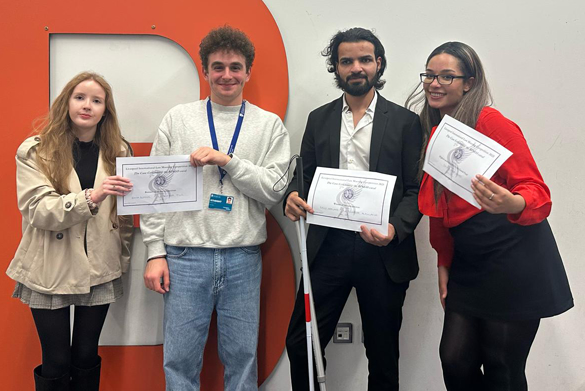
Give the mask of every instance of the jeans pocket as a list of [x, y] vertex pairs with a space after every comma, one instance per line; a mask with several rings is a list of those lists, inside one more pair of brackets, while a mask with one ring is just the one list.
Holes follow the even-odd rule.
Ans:
[[256, 254], [260, 253], [260, 246], [258, 245], [253, 246], [239, 247], [240, 250], [247, 254]]
[[184, 256], [188, 250], [188, 247], [181, 247], [177, 246], [165, 245], [166, 250], [167, 254], [167, 258], [180, 258]]

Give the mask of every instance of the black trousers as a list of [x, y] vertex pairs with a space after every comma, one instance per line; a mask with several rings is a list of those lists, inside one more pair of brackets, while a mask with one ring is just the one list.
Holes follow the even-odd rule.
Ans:
[[[321, 344], [323, 351], [332, 337], [350, 292], [355, 287], [361, 315], [369, 374], [368, 379], [368, 391], [398, 390], [399, 332], [402, 320], [402, 307], [409, 282], [397, 284], [390, 279], [379, 253], [378, 248], [363, 241], [359, 234], [354, 232], [331, 229], [316, 258], [310, 267], [315, 308]], [[309, 390], [303, 285], [301, 281], [289, 327], [286, 342], [290, 365], [293, 391]], [[316, 391], [318, 389], [315, 372]]]

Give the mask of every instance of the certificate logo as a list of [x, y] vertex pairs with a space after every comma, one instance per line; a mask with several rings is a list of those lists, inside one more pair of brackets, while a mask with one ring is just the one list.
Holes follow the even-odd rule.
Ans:
[[171, 182], [173, 176], [177, 169], [175, 164], [174, 166], [168, 168], [165, 172], [156, 174], [149, 182], [149, 190], [153, 192], [155, 196], [152, 204], [163, 203], [167, 200], [166, 199], [171, 197], [171, 193], [168, 189], [168, 187]]
[[450, 151], [447, 156], [447, 168], [444, 174], [453, 179], [460, 176], [460, 164], [477, 149], [477, 145], [472, 145], [467, 148], [461, 145], [460, 145]]
[[349, 219], [354, 216], [356, 212], [356, 208], [354, 203], [358, 198], [363, 188], [358, 186], [349, 186], [342, 189], [338, 194], [336, 198], [336, 204], [340, 207], [339, 213], [337, 217], [342, 218]]

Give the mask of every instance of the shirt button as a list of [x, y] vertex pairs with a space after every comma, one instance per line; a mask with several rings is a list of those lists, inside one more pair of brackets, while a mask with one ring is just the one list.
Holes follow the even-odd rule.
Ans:
[[114, 228], [112, 229], [118, 229], [118, 224], [114, 223], [113, 223], [112, 227]]
[[72, 204], [71, 202], [66, 202], [65, 207], [67, 209], [71, 208]]
[[58, 233], [56, 236], [57, 239], [60, 240], [63, 238], [63, 233]]

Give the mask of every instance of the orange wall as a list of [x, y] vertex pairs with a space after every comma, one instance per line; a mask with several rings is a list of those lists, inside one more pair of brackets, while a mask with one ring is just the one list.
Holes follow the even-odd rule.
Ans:
[[[268, 9], [260, 0], [227, 0], [217, 3], [194, 0], [123, 0], [104, 0], [94, 3], [33, 0], [24, 2], [4, 1], [0, 3], [0, 49], [1, 53], [0, 70], [1, 79], [0, 108], [2, 115], [2, 142], [0, 146], [0, 162], [3, 190], [0, 194], [1, 238], [0, 255], [5, 269], [8, 265], [20, 240], [21, 217], [16, 207], [15, 170], [14, 156], [18, 145], [30, 134], [32, 121], [47, 112], [49, 107], [49, 35], [59, 33], [160, 35], [172, 40], [182, 46], [193, 59], [203, 80], [197, 52], [200, 40], [210, 29], [227, 23], [246, 32], [255, 44], [257, 52], [254, 68], [254, 76], [246, 86], [245, 98], [265, 109], [276, 113], [284, 120], [288, 99], [288, 75], [285, 51], [278, 28]], [[261, 321], [259, 349], [259, 383], [263, 382], [272, 371], [284, 348], [284, 338], [294, 299], [294, 270], [289, 247], [276, 221], [268, 214], [269, 239], [262, 248], [264, 265], [262, 287]], [[40, 347], [29, 309], [10, 296], [15, 283], [3, 274], [0, 278], [0, 310], [3, 320], [0, 324], [0, 370], [3, 391], [33, 389], [32, 368], [40, 363]], [[102, 390], [163, 390], [162, 346], [136, 346], [132, 347], [101, 347], [100, 352], [104, 359], [102, 374]], [[221, 369], [213, 342], [206, 350], [202, 387], [206, 390], [222, 390]], [[210, 87], [202, 82], [200, 96], [208, 96]], [[210, 341], [214, 340], [214, 329], [210, 334]]]

